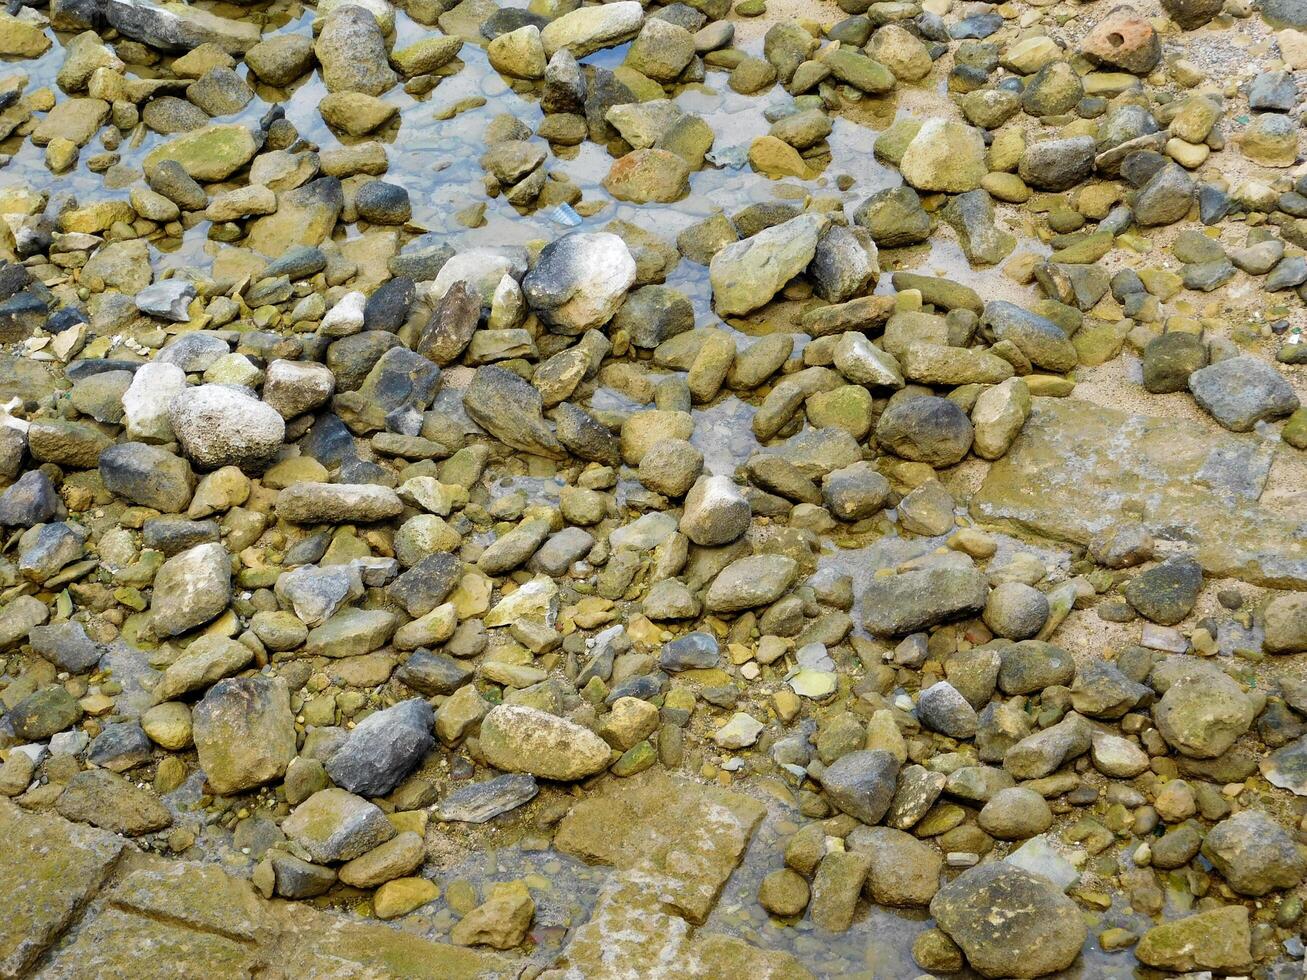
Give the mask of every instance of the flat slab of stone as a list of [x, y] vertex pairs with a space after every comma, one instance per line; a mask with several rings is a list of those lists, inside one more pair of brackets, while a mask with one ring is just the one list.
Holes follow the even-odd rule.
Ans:
[[5, 895], [5, 914], [0, 917], [0, 977], [23, 976], [45, 949], [52, 944], [101, 885], [114, 866], [125, 844], [114, 834], [71, 823], [55, 817], [26, 813], [4, 800], [0, 803], [0, 894]]
[[[1240, 579], [1259, 586], [1307, 590], [1307, 538], [1298, 519], [1276, 513], [1258, 501], [1269, 468], [1260, 465], [1255, 438], [1214, 432], [1194, 423], [1135, 415], [1070, 399], [1037, 398], [1029, 421], [1005, 457], [995, 463], [971, 504], [972, 515], [987, 523], [1016, 528], [1058, 540], [1087, 544], [1094, 533], [1121, 519], [1125, 505], [1143, 506], [1142, 521], [1158, 538], [1189, 543], [1207, 574]], [[1230, 465], [1232, 460], [1245, 460], [1247, 465]]]
[[560, 850], [590, 862], [645, 872], [659, 878], [659, 907], [701, 925], [706, 919], [728, 877], [741, 860], [751, 837], [766, 813], [762, 803], [723, 788], [702, 785], [651, 770], [637, 777], [610, 782], [598, 793], [577, 802], [558, 827], [554, 845]]
[[657, 894], [661, 879], [619, 873], [604, 887], [589, 921], [575, 931], [557, 966], [565, 980], [625, 980], [634, 976], [647, 980], [680, 980], [687, 977], [744, 978], [751, 980], [811, 980], [812, 974], [787, 952], [757, 948], [738, 938], [703, 931], [691, 938], [688, 922], [659, 908]]

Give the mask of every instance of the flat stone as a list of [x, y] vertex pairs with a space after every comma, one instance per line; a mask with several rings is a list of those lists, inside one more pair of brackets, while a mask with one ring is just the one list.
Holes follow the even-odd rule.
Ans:
[[706, 919], [728, 877], [741, 860], [751, 837], [766, 811], [762, 804], [738, 793], [681, 779], [655, 769], [624, 780], [611, 781], [597, 792], [576, 802], [557, 828], [554, 845], [561, 851], [584, 860], [657, 876], [661, 906], [699, 925]]
[[1307, 589], [1307, 546], [1296, 533], [1296, 523], [1264, 508], [1243, 494], [1229, 494], [1196, 478], [1214, 449], [1243, 447], [1237, 436], [1213, 435], [1207, 427], [1176, 420], [1146, 417], [1063, 399], [1035, 398], [1032, 415], [1007, 455], [995, 463], [971, 504], [972, 514], [981, 520], [1084, 545], [1116, 520], [1127, 499], [1143, 504], [1143, 525], [1155, 535], [1173, 538], [1178, 531], [1195, 546], [1195, 557], [1207, 575], [1236, 578], [1272, 588]]

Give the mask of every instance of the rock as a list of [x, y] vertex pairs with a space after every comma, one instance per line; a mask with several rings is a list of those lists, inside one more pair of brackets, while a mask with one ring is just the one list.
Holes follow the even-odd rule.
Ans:
[[1200, 912], [1154, 926], [1143, 935], [1135, 948], [1135, 956], [1147, 966], [1170, 971], [1186, 972], [1198, 970], [1225, 973], [1247, 972], [1252, 960], [1248, 910], [1242, 906], [1233, 905]]
[[601, 233], [574, 233], [562, 236], [545, 247], [535, 265], [523, 280], [522, 287], [531, 308], [556, 331], [568, 335], [578, 335], [607, 323], [621, 306], [627, 291], [636, 278], [636, 264], [624, 241], [615, 234]]
[[1194, 30], [1205, 25], [1222, 10], [1222, 5], [1213, 0], [1166, 0], [1162, 5], [1167, 14], [1183, 29], [1187, 31]]
[[787, 868], [783, 868], [771, 872], [763, 878], [758, 890], [758, 901], [768, 912], [782, 917], [800, 916], [809, 903], [810, 889], [808, 883], [802, 876]]
[[1086, 720], [1075, 712], [1070, 712], [1059, 723], [1021, 739], [1004, 753], [1003, 768], [1016, 779], [1038, 779], [1050, 775], [1068, 761], [1082, 755], [1090, 749], [1092, 738], [1092, 729]]
[[916, 709], [920, 720], [927, 729], [945, 734], [952, 738], [965, 739], [974, 737], [977, 729], [976, 712], [969, 702], [948, 681], [940, 681], [921, 691]]
[[[60, 505], [58, 494], [45, 471], [33, 469], [25, 473], [0, 495], [0, 525], [9, 526], [31, 527], [48, 521], [58, 513]], [[190, 500], [187, 490], [186, 501]], [[180, 506], [185, 507], [185, 500]]]
[[526, 772], [541, 778], [563, 781], [575, 781], [603, 770], [609, 764], [609, 747], [597, 735], [567, 720], [524, 705], [501, 705], [492, 709], [483, 720], [480, 739], [482, 751], [490, 764], [507, 772]]
[[1030, 639], [1040, 632], [1049, 615], [1049, 602], [1044, 593], [1023, 583], [1015, 582], [1004, 582], [996, 586], [990, 593], [985, 606], [983, 617], [986, 624], [996, 636], [1018, 640]]
[[451, 940], [458, 945], [486, 945], [499, 949], [510, 949], [522, 943], [534, 917], [535, 903], [523, 881], [494, 883], [486, 901], [468, 912], [454, 927], [451, 933]]
[[1199, 338], [1192, 334], [1180, 332], [1169, 332], [1152, 339], [1144, 349], [1143, 364], [1143, 383], [1146, 390], [1155, 393], [1168, 393], [1187, 390], [1189, 375], [1206, 366], [1208, 358], [1206, 347]]
[[1125, 597], [1136, 610], [1147, 619], [1165, 625], [1174, 625], [1186, 617], [1192, 609], [1202, 588], [1202, 569], [1194, 559], [1186, 557], [1170, 559], [1137, 576], [1128, 583], [1124, 590]]
[[1237, 138], [1243, 155], [1255, 163], [1268, 167], [1282, 168], [1292, 166], [1298, 158], [1298, 143], [1297, 130], [1290, 119], [1277, 113], [1265, 113], [1254, 117], [1252, 121]]
[[743, 315], [765, 305], [791, 279], [806, 268], [813, 259], [822, 232], [828, 220], [819, 215], [805, 214], [766, 229], [748, 239], [726, 245], [713, 256], [709, 265], [715, 308], [722, 317]]
[[1207, 834], [1202, 845], [1202, 853], [1236, 893], [1254, 897], [1262, 896], [1273, 890], [1296, 888], [1307, 874], [1307, 863], [1293, 838], [1279, 823], [1258, 810], [1244, 810], [1215, 825]]
[[340, 788], [328, 788], [317, 792], [295, 808], [282, 824], [282, 829], [290, 839], [302, 846], [315, 862], [325, 864], [356, 859], [395, 837], [396, 831], [379, 807]]
[[704, 476], [699, 478], [686, 496], [679, 528], [694, 544], [707, 547], [723, 545], [735, 540], [747, 531], [751, 517], [751, 510], [748, 502], [728, 476]]
[[213, 791], [224, 795], [242, 791], [279, 779], [296, 753], [296, 736], [286, 683], [283, 679], [257, 675], [252, 677], [225, 679], [214, 685], [196, 706], [192, 714], [193, 736], [201, 766]]
[[960, 461], [970, 449], [974, 433], [971, 423], [964, 412], [952, 401], [932, 396], [921, 396], [893, 401], [882, 414], [876, 426], [876, 439], [881, 445], [902, 458], [935, 466], [950, 466]]
[[980, 827], [992, 836], [1005, 840], [1020, 840], [1035, 836], [1049, 829], [1053, 821], [1053, 815], [1045, 799], [1033, 790], [1022, 787], [1008, 787], [997, 791], [982, 808], [979, 817]]
[[189, 549], [169, 559], [159, 568], [154, 581], [154, 603], [151, 609], [151, 623], [154, 631], [160, 638], [180, 635], [216, 617], [226, 609], [231, 597], [231, 570], [230, 559], [224, 547], [217, 543], [204, 543]]
[[1135, 222], [1144, 227], [1167, 225], [1183, 220], [1187, 215], [1194, 202], [1196, 191], [1194, 180], [1183, 168], [1173, 165], [1165, 165], [1159, 169], [1136, 194], [1133, 207]]
[[528, 24], [516, 30], [504, 33], [490, 41], [487, 52], [490, 63], [495, 70], [512, 77], [527, 79], [539, 79], [545, 76], [547, 61], [539, 27], [533, 24]]
[[973, 569], [940, 566], [873, 579], [863, 595], [864, 625], [875, 636], [903, 635], [978, 611], [984, 606], [986, 595], [985, 576]]
[[1083, 181], [1092, 172], [1096, 146], [1094, 138], [1090, 136], [1080, 136], [1061, 139], [1044, 140], [1028, 145], [1021, 157], [1018, 172], [1021, 178], [1029, 185], [1040, 190], [1059, 191], [1066, 190]]
[[138, 787], [123, 777], [106, 769], [91, 769], [76, 773], [68, 783], [56, 804], [59, 814], [69, 820], [85, 823], [126, 836], [133, 837], [161, 830], [171, 825], [173, 816], [153, 792]]
[[350, 3], [334, 7], [328, 14], [313, 49], [322, 70], [323, 81], [329, 93], [353, 91], [372, 96], [379, 96], [393, 86], [397, 79], [389, 64], [389, 55], [383, 33], [370, 11]]
[[980, 131], [964, 124], [939, 118], [927, 119], [908, 145], [900, 163], [900, 171], [905, 181], [917, 190], [959, 193], [976, 189], [987, 172], [985, 161], [985, 146]]
[[553, 20], [541, 31], [541, 39], [547, 56], [552, 58], [557, 51], [565, 49], [578, 59], [606, 47], [614, 46], [634, 37], [640, 29], [644, 19], [643, 10], [637, 0], [620, 0], [597, 7], [576, 9]]
[[615, 161], [603, 181], [603, 186], [618, 200], [640, 203], [670, 203], [681, 199], [689, 193], [689, 164], [678, 154], [660, 148], [644, 148], [634, 150]]
[[260, 147], [250, 130], [242, 124], [215, 124], [179, 136], [158, 146], [146, 156], [143, 165], [147, 172], [169, 161], [175, 162], [194, 180], [208, 182], [224, 180], [249, 163]]
[[13, 705], [6, 717], [14, 732], [20, 739], [30, 741], [43, 741], [77, 723], [83, 715], [82, 707], [64, 687], [57, 685], [49, 685], [38, 689]]
[[[535, 778], [528, 774], [505, 774], [455, 790], [442, 800], [436, 812], [437, 817], [444, 821], [474, 823], [480, 824], [525, 804], [537, 795], [539, 788]], [[448, 706], [448, 702], [441, 712], [443, 718]]]
[[1267, 604], [1264, 611], [1265, 633], [1262, 647], [1268, 652], [1278, 654], [1307, 652], [1307, 595], [1297, 593], [1275, 596]]
[[1161, 58], [1160, 42], [1152, 25], [1129, 6], [1121, 6], [1113, 9], [1099, 21], [1081, 43], [1081, 52], [1094, 64], [1108, 68], [1115, 68], [1142, 76], [1152, 71]]
[[267, 464], [281, 447], [285, 434], [284, 419], [276, 410], [238, 388], [214, 384], [185, 389], [174, 398], [169, 411], [170, 423], [186, 455], [202, 468], [211, 469], [229, 465], [257, 469]]
[[156, 700], [160, 702], [169, 701], [188, 693], [208, 687], [223, 678], [237, 673], [253, 660], [253, 651], [244, 644], [219, 636], [198, 637], [176, 660], [165, 669], [155, 689]]
[[335, 377], [325, 365], [279, 359], [268, 364], [262, 392], [264, 401], [271, 406], [285, 419], [289, 420], [321, 406], [327, 402], [335, 390]]
[[881, 248], [897, 248], [925, 241], [931, 229], [931, 218], [922, 206], [919, 197], [911, 187], [901, 186], [876, 192], [859, 205], [853, 215], [854, 221], [867, 229], [875, 243]]
[[86, 673], [98, 663], [104, 650], [88, 637], [82, 624], [72, 619], [49, 625], [33, 625], [28, 633], [28, 638], [34, 652], [54, 664], [60, 669], [75, 675]]
[[126, 37], [165, 51], [189, 51], [203, 44], [214, 44], [230, 54], [240, 54], [258, 43], [260, 36], [258, 26], [250, 22], [228, 19], [203, 10], [156, 3], [151, 0], [106, 0], [103, 10], [108, 23]]
[[1258, 421], [1280, 418], [1293, 412], [1299, 406], [1299, 399], [1289, 384], [1273, 366], [1256, 357], [1245, 355], [1226, 359], [1195, 371], [1189, 378], [1189, 387], [1196, 401], [1224, 427], [1239, 432], [1251, 430]]
[[286, 87], [311, 70], [314, 60], [313, 39], [302, 35], [282, 34], [262, 39], [245, 53], [245, 62], [256, 77], [265, 83], [277, 87]]
[[720, 664], [719, 644], [711, 633], [696, 631], [679, 637], [664, 644], [659, 659], [659, 666], [664, 670], [675, 672], [691, 669], [704, 669], [716, 667]]
[[1158, 729], [1166, 741], [1181, 754], [1194, 758], [1215, 758], [1225, 752], [1250, 726], [1257, 711], [1254, 703], [1232, 679], [1217, 671], [1185, 677], [1172, 684], [1153, 708], [1153, 716]]
[[981, 322], [999, 341], [1011, 341], [1035, 365], [1049, 371], [1064, 373], [1074, 368], [1078, 362], [1077, 350], [1064, 332], [1050, 320], [1005, 301], [994, 301], [986, 304]]
[[410, 699], [368, 716], [355, 727], [327, 763], [327, 772], [338, 786], [357, 794], [368, 796], [382, 796], [394, 789], [422, 759], [434, 745], [433, 735], [434, 715], [429, 704], [422, 699]]
[[705, 607], [712, 612], [736, 612], [772, 603], [788, 590], [798, 576], [798, 563], [785, 555], [763, 554], [738, 559], [725, 567], [713, 580], [704, 597]]
[[877, 825], [885, 814], [893, 797], [899, 768], [898, 760], [888, 752], [877, 749], [856, 751], [845, 754], [824, 770], [821, 779], [823, 789], [838, 809], [869, 825]]
[[502, 368], [493, 365], [478, 368], [471, 383], [463, 393], [463, 404], [470, 417], [502, 442], [514, 448], [550, 458], [562, 458], [564, 451], [543, 417], [543, 401], [538, 391], [520, 377]]
[[346, 863], [339, 871], [340, 880], [349, 885], [360, 888], [370, 888], [409, 874], [417, 870], [425, 860], [425, 846], [422, 836], [412, 831], [405, 831], [368, 852]]
[[970, 965], [984, 976], [1032, 978], [1066, 969], [1076, 960], [1088, 932], [1075, 904], [1047, 881], [1011, 865], [1000, 862], [976, 866], [939, 890], [929, 908], [939, 928], [961, 947]]
[[943, 859], [931, 846], [902, 831], [886, 827], [856, 827], [845, 841], [850, 849], [870, 859], [865, 887], [866, 894], [876, 903], [893, 907], [912, 907], [927, 906], [938, 890]]
[[403, 509], [403, 504], [394, 491], [386, 487], [369, 484], [334, 484], [305, 482], [294, 484], [280, 491], [277, 498], [276, 509], [278, 516], [292, 524], [341, 523], [371, 523], [396, 517]]

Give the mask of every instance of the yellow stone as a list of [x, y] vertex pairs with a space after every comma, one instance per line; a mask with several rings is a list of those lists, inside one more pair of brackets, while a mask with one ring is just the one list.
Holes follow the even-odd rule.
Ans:
[[436, 884], [424, 878], [410, 877], [396, 879], [383, 884], [376, 892], [373, 899], [373, 908], [377, 917], [386, 920], [405, 915], [421, 906], [437, 899], [440, 894], [440, 889]]

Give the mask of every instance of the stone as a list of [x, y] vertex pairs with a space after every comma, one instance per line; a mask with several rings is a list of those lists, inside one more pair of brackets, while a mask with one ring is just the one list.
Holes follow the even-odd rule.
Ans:
[[294, 484], [280, 491], [277, 497], [276, 508], [279, 517], [293, 524], [340, 523], [371, 523], [396, 517], [403, 509], [403, 504], [395, 492], [387, 487], [370, 484], [336, 484], [304, 482]]
[[1110, 69], [1114, 68], [1143, 76], [1152, 71], [1161, 58], [1161, 48], [1157, 33], [1152, 26], [1131, 7], [1122, 5], [1113, 9], [1099, 21], [1081, 42], [1081, 52], [1093, 63]]
[[938, 118], [927, 119], [908, 145], [900, 163], [900, 171], [905, 181], [918, 190], [954, 193], [960, 193], [977, 189], [988, 169], [985, 164], [985, 146], [980, 131], [967, 125]]
[[772, 603], [787, 591], [797, 578], [799, 569], [796, 560], [783, 555], [763, 554], [738, 559], [725, 567], [713, 580], [704, 597], [705, 608], [713, 612], [736, 612]]
[[944, 861], [934, 848], [903, 831], [887, 827], [856, 827], [845, 841], [850, 850], [870, 858], [864, 890], [866, 895], [878, 904], [898, 908], [927, 906], [938, 890]]
[[360, 797], [338, 788], [328, 788], [317, 792], [295, 808], [282, 824], [282, 828], [289, 838], [302, 846], [316, 863], [328, 863], [354, 860], [397, 836], [397, 832], [378, 807]]
[[713, 256], [709, 265], [715, 308], [721, 316], [736, 316], [746, 314], [766, 304], [796, 275], [804, 270], [812, 260], [827, 219], [819, 215], [805, 214], [770, 227], [747, 239], [726, 245]]
[[1066, 969], [1076, 960], [1088, 933], [1077, 906], [1050, 883], [1019, 868], [1003, 863], [990, 863], [972, 868], [938, 891], [929, 907], [938, 927], [959, 945], [971, 966], [986, 977], [1036, 977]]
[[516, 449], [551, 458], [562, 458], [563, 452], [557, 438], [543, 418], [543, 401], [538, 391], [518, 376], [502, 368], [492, 365], [478, 368], [471, 383], [464, 391], [463, 404], [470, 417], [502, 442]]
[[1223, 674], [1213, 672], [1184, 677], [1169, 687], [1153, 709], [1155, 723], [1166, 742], [1182, 754], [1194, 758], [1215, 758], [1225, 752], [1250, 726], [1257, 709], [1254, 703], [1233, 680]]
[[451, 933], [451, 940], [458, 945], [486, 945], [498, 949], [510, 949], [522, 943], [534, 917], [535, 903], [525, 883], [521, 881], [498, 882], [492, 886], [485, 902], [469, 911], [454, 927]]
[[335, 784], [351, 792], [367, 796], [382, 796], [392, 791], [421, 761], [434, 745], [434, 715], [429, 704], [422, 699], [410, 699], [369, 715], [356, 725], [327, 763], [327, 772]]
[[1237, 432], [1250, 431], [1258, 421], [1280, 418], [1293, 412], [1299, 406], [1299, 399], [1289, 384], [1273, 366], [1255, 357], [1245, 355], [1226, 359], [1195, 371], [1189, 378], [1189, 387], [1196, 401], [1223, 426]]
[[689, 194], [689, 164], [679, 154], [659, 148], [642, 148], [634, 150], [615, 161], [603, 181], [604, 188], [617, 199], [637, 203], [672, 203]]
[[216, 617], [226, 609], [231, 597], [231, 570], [230, 559], [224, 547], [216, 542], [198, 545], [168, 559], [159, 569], [154, 580], [155, 600], [151, 609], [151, 625], [157, 635], [165, 638], [182, 634]]
[[1266, 605], [1264, 611], [1264, 632], [1263, 649], [1270, 653], [1277, 654], [1307, 652], [1307, 595], [1299, 593], [1275, 596]]
[[284, 419], [276, 410], [235, 387], [211, 384], [186, 389], [175, 397], [169, 409], [169, 418], [172, 428], [188, 458], [206, 470], [231, 465], [246, 468], [259, 468], [267, 464], [280, 448], [285, 434]]
[[168, 701], [197, 690], [205, 689], [225, 677], [233, 675], [248, 665], [253, 659], [253, 652], [247, 645], [219, 636], [200, 636], [171, 664], [165, 669], [155, 688], [155, 697], [159, 702]]
[[574, 233], [562, 236], [545, 247], [535, 265], [522, 281], [522, 288], [531, 307], [545, 322], [562, 334], [579, 335], [590, 329], [603, 326], [613, 317], [636, 278], [636, 265], [624, 240], [610, 233]]
[[1232, 905], [1196, 913], [1152, 927], [1141, 937], [1135, 948], [1135, 956], [1147, 966], [1170, 971], [1186, 972], [1199, 970], [1235, 973], [1246, 972], [1252, 960], [1248, 910], [1242, 906]]
[[147, 172], [168, 161], [178, 163], [188, 176], [198, 181], [210, 182], [224, 180], [250, 162], [259, 148], [249, 128], [239, 124], [227, 123], [211, 125], [176, 137], [158, 146], [147, 155], [143, 165]]
[[751, 510], [748, 502], [728, 476], [705, 476], [699, 478], [686, 496], [679, 528], [695, 545], [706, 546], [724, 545], [738, 538], [748, 529], [751, 517]]
[[[537, 795], [539, 788], [535, 778], [528, 774], [505, 774], [455, 790], [443, 799], [435, 812], [439, 819], [450, 822], [483, 823], [527, 803]], [[441, 717], [445, 715], [448, 708], [448, 702], [442, 708]]]
[[620, 0], [615, 3], [605, 4], [600, 7], [575, 9], [551, 21], [541, 32], [541, 38], [547, 57], [552, 58], [557, 51], [565, 49], [578, 59], [606, 47], [614, 46], [632, 38], [638, 33], [644, 20], [643, 11], [637, 0]]
[[987, 590], [985, 577], [976, 569], [939, 566], [872, 579], [863, 594], [864, 626], [874, 636], [890, 636], [907, 634], [979, 611], [984, 607]]
[[1202, 568], [1194, 559], [1186, 557], [1170, 559], [1138, 575], [1127, 584], [1124, 590], [1125, 597], [1136, 610], [1147, 619], [1165, 625], [1173, 625], [1185, 618], [1193, 608], [1202, 587]]
[[823, 771], [821, 779], [823, 789], [837, 808], [867, 825], [875, 825], [884, 817], [893, 798], [900, 762], [885, 750], [871, 749], [846, 753]]
[[502, 705], [492, 709], [482, 721], [480, 741], [483, 753], [490, 764], [506, 772], [525, 772], [541, 778], [563, 781], [576, 781], [608, 767], [610, 749], [597, 735], [567, 720], [524, 705]]
[[1307, 873], [1307, 861], [1288, 832], [1272, 818], [1257, 810], [1244, 810], [1214, 825], [1203, 840], [1202, 853], [1225, 879], [1234, 891], [1242, 895], [1260, 897], [1276, 889], [1296, 888]]
[[193, 735], [201, 767], [215, 793], [228, 794], [255, 787], [280, 778], [296, 751], [294, 718], [290, 710], [288, 691], [284, 679], [258, 675], [251, 677], [225, 679], [216, 683], [196, 706], [192, 714]]
[[140, 788], [122, 776], [105, 769], [90, 769], [78, 773], [69, 781], [56, 803], [56, 810], [66, 819], [88, 824], [129, 837], [155, 832], [171, 825], [172, 817], [167, 808], [152, 791]]

